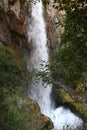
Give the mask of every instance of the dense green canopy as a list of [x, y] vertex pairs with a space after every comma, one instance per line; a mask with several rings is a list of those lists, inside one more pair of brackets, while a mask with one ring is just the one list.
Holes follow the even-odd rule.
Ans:
[[[87, 83], [87, 7], [86, 0], [59, 0], [60, 5], [59, 9], [61, 10], [65, 10], [66, 12], [66, 17], [64, 21], [65, 29], [65, 30], [62, 36], [61, 40], [61, 44], [59, 45], [58, 52], [57, 52], [53, 55], [53, 59], [51, 63], [51, 65], [53, 77], [57, 79], [58, 80], [60, 80], [66, 84], [72, 86], [74, 86], [80, 83]], [[53, 69], [53, 68], [55, 68], [55, 73]]]

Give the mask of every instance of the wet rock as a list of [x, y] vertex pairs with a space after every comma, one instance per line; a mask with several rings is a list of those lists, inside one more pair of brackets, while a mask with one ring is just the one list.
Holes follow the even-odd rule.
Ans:
[[50, 119], [42, 114], [41, 114], [39, 123], [40, 127], [40, 130], [51, 130], [53, 127], [53, 125]]

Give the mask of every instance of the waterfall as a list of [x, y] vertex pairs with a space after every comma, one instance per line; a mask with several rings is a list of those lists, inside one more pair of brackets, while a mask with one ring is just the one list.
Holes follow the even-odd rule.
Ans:
[[[81, 119], [73, 114], [69, 109], [66, 109], [62, 107], [56, 108], [52, 108], [52, 104], [53, 104], [51, 100], [50, 95], [52, 91], [52, 86], [50, 85], [49, 84], [46, 88], [43, 84], [42, 80], [41, 79], [37, 81], [32, 81], [32, 83], [28, 85], [31, 87], [29, 87], [28, 96], [36, 101], [39, 105], [42, 113], [50, 117], [54, 124], [54, 126], [53, 130], [65, 130], [66, 128], [63, 127], [67, 127], [67, 129], [68, 130], [73, 130], [77, 129], [77, 128], [81, 123], [82, 125], [82, 119]], [[47, 62], [49, 58], [48, 54], [47, 45], [46, 29], [45, 22], [43, 16], [43, 8], [42, 1], [40, 0], [35, 3], [36, 4], [32, 3], [31, 20], [29, 20], [29, 25], [28, 30], [29, 41], [31, 41], [32, 46], [32, 50], [31, 52], [29, 61], [28, 66], [29, 71], [32, 71], [34, 69], [38, 71], [42, 71], [42, 69], [40, 65], [41, 63], [42, 65], [43, 61]]]
[[[33, 41], [32, 42], [33, 49], [31, 53], [30, 62], [29, 60], [30, 64], [29, 62], [30, 67], [29, 70], [35, 69], [39, 71], [41, 71], [42, 70], [41, 65], [42, 62], [43, 64], [43, 61], [47, 62], [49, 58], [48, 56], [47, 43], [46, 30], [45, 23], [43, 17], [43, 9], [42, 2], [40, 1], [34, 4], [33, 2], [32, 6], [31, 19], [31, 23], [29, 29], [28, 36], [29, 34], [29, 40]], [[51, 104], [50, 95], [52, 87], [50, 86], [45, 87], [43, 84], [41, 79], [38, 81], [34, 82], [29, 86], [31, 86], [29, 90], [29, 96], [37, 101], [41, 109], [41, 112], [47, 115], [49, 115], [49, 112], [51, 108]]]

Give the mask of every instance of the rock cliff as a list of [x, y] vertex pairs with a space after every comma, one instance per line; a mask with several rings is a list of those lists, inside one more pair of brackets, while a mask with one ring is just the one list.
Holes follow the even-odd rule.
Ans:
[[8, 46], [8, 45], [16, 48], [20, 48], [22, 46], [27, 46], [28, 44], [27, 36], [26, 25], [25, 19], [27, 15], [28, 11], [27, 8], [28, 10], [28, 5], [25, 0], [3, 0], [1, 1], [0, 2], [0, 44], [4, 44], [4, 45]]

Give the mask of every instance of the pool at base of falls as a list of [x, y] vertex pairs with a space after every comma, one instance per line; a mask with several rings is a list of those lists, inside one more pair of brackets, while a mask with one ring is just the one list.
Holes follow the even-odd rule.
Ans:
[[77, 116], [68, 109], [65, 109], [65, 108], [61, 106], [62, 107], [59, 107], [55, 109], [51, 112], [51, 116], [50, 117], [53, 122], [54, 126], [55, 127], [51, 130], [82, 130], [83, 128], [83, 120]]

